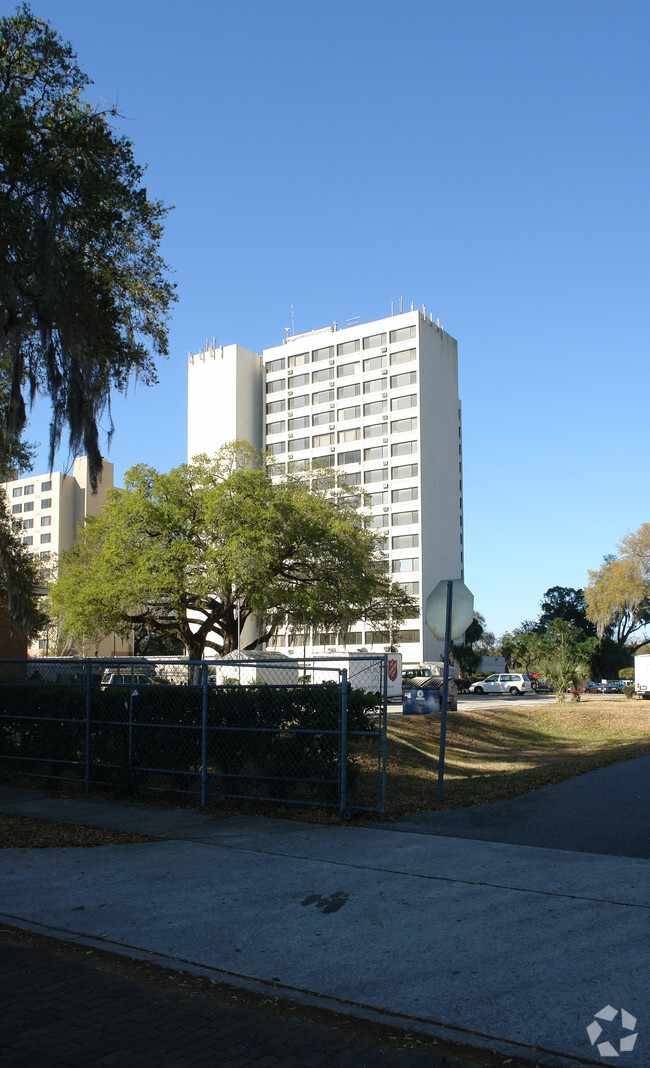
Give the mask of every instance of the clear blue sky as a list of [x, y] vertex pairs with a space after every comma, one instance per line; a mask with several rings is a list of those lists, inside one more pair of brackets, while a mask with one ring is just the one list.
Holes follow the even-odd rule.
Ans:
[[[157, 389], [137, 388], [114, 404], [115, 435], [108, 457], [115, 465], [116, 484], [135, 461], [166, 469], [185, 461], [187, 353], [213, 338], [258, 350], [281, 341], [294, 307], [296, 333], [359, 315], [365, 321], [389, 314], [391, 301], [424, 304], [459, 343], [460, 391], [463, 405], [466, 580], [489, 627], [498, 634], [538, 615], [543, 592], [552, 585], [581, 586], [623, 535], [649, 519], [646, 437], [649, 405], [649, 199], [650, 7], [645, 0], [399, 0], [173, 0], [115, 0], [110, 5], [77, 0], [34, 0], [32, 8], [72, 43], [94, 84], [90, 96], [118, 102], [138, 159], [148, 163], [148, 191], [173, 206], [163, 247], [179, 290], [170, 331], [170, 359], [162, 365]], [[46, 429], [39, 411], [31, 433], [44, 443], [38, 469], [46, 469]]]

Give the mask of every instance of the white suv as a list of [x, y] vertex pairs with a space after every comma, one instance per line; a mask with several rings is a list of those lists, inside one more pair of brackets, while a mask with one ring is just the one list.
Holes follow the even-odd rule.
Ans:
[[489, 676], [485, 679], [470, 685], [468, 692], [478, 694], [499, 694], [508, 693], [514, 695], [521, 695], [534, 692], [528, 675], [517, 673], [497, 673]]

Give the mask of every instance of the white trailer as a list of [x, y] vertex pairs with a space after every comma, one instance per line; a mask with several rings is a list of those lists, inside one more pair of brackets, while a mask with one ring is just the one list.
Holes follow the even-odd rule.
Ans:
[[647, 699], [650, 699], [650, 653], [635, 656], [635, 696]]
[[[309, 681], [316, 684], [333, 680], [335, 671], [346, 669], [348, 673], [348, 684], [351, 688], [362, 689], [370, 693], [382, 693], [382, 664], [383, 656], [360, 653], [336, 654], [314, 658], [308, 658], [304, 661], [305, 675], [310, 677]], [[387, 697], [402, 698], [402, 653], [387, 653]]]

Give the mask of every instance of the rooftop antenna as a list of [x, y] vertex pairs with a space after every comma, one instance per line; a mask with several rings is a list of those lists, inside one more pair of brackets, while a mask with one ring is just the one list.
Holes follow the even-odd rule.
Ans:
[[291, 330], [292, 336], [295, 336], [295, 328], [294, 311], [294, 307], [292, 303], [291, 305]]
[[399, 300], [399, 313], [402, 314], [403, 312], [403, 297], [401, 296]]
[[358, 315], [353, 317], [346, 319], [346, 323], [349, 327], [350, 326], [356, 325], [359, 321], [361, 317], [362, 316]]

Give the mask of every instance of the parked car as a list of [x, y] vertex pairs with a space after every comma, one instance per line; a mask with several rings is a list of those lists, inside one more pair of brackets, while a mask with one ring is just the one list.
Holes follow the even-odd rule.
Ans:
[[104, 672], [101, 682], [101, 691], [110, 686], [118, 685], [138, 687], [136, 686], [152, 685], [155, 680], [149, 676], [142, 674], [121, 673], [116, 671]]
[[534, 692], [528, 675], [520, 673], [495, 673], [469, 686], [469, 692], [477, 694], [501, 694], [508, 693], [512, 695], [521, 695]]

